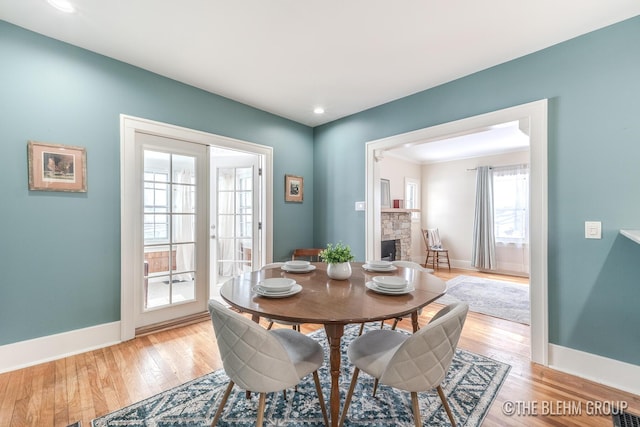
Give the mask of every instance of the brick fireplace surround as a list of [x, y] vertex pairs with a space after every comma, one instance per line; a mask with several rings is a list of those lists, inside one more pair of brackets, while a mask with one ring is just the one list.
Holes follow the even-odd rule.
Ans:
[[411, 260], [411, 211], [399, 209], [385, 209], [381, 211], [381, 241], [394, 240], [399, 241], [399, 246], [396, 242], [396, 259], [401, 260]]

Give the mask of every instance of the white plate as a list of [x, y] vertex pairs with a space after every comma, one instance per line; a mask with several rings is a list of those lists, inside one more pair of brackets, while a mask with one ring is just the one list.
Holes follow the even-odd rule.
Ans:
[[415, 290], [412, 284], [404, 288], [394, 290], [381, 288], [377, 286], [375, 282], [366, 282], [365, 286], [375, 292], [388, 295], [401, 295], [409, 293]]
[[285, 264], [288, 268], [293, 269], [306, 269], [309, 267], [310, 263], [309, 261], [299, 260], [294, 260], [290, 261], [287, 261]]
[[362, 268], [368, 271], [379, 272], [389, 272], [397, 270], [397, 266], [391, 265], [390, 267], [384, 268], [380, 268], [371, 266], [367, 264], [364, 264]]
[[266, 279], [258, 283], [258, 286], [266, 291], [272, 292], [285, 291], [289, 291], [296, 282], [297, 281], [287, 278], [278, 277]]
[[306, 273], [312, 271], [316, 269], [316, 266], [312, 265], [310, 265], [306, 268], [305, 269], [297, 268], [289, 268], [286, 264], [281, 267], [281, 269], [287, 272], [294, 273]]
[[388, 268], [392, 266], [393, 265], [391, 261], [379, 260], [376, 261], [372, 260], [371, 261], [367, 261], [367, 265], [371, 266], [373, 268]]
[[272, 298], [281, 298], [288, 297], [294, 295], [298, 293], [302, 290], [302, 286], [296, 283], [292, 286], [290, 290], [285, 292], [266, 292], [262, 290], [259, 286], [254, 286], [253, 291], [260, 296]]
[[397, 289], [405, 288], [408, 284], [407, 280], [403, 278], [394, 276], [376, 276], [372, 278], [373, 283], [374, 281], [378, 287], [392, 290]]

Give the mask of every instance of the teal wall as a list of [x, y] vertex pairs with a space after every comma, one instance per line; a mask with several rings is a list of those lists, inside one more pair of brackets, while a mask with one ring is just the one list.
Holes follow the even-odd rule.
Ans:
[[[621, 23], [452, 82], [348, 117], [314, 129], [314, 170], [316, 183], [315, 204], [324, 208], [317, 210], [315, 239], [319, 242], [342, 240], [352, 245], [359, 259], [365, 256], [364, 216], [354, 212], [354, 201], [365, 199], [365, 142], [545, 98], [549, 98], [549, 173], [549, 336], [552, 343], [640, 365], [640, 246], [619, 235], [619, 228], [640, 228], [640, 37], [640, 16]], [[600, 220], [603, 225], [603, 240], [584, 240], [584, 220]]]
[[[354, 210], [354, 201], [365, 200], [365, 145], [368, 141], [549, 97], [549, 318], [552, 343], [640, 365], [640, 312], [637, 301], [640, 294], [640, 246], [617, 234], [620, 228], [640, 228], [640, 49], [640, 16], [607, 28], [441, 86], [313, 129], [89, 52], [35, 34], [0, 21], [0, 144], [3, 149], [3, 185], [0, 220], [0, 345], [118, 320], [120, 316], [120, 273], [119, 114], [127, 114], [241, 139], [274, 147], [274, 260], [286, 259], [291, 248], [342, 241], [351, 245], [360, 261], [364, 259], [365, 214]], [[44, 193], [27, 191], [26, 144], [30, 140], [87, 146], [89, 191], [85, 194]], [[305, 176], [305, 203], [283, 203], [284, 173]], [[603, 240], [584, 240], [584, 220], [603, 221]]]
[[[313, 242], [313, 230], [310, 226], [313, 216], [313, 134], [310, 128], [99, 55], [47, 38], [0, 21], [0, 139], [3, 178], [0, 219], [0, 345], [120, 320], [120, 113], [182, 126], [274, 147], [274, 259], [286, 259], [294, 247], [307, 246]], [[88, 190], [87, 194], [28, 191], [27, 140], [83, 146], [87, 148]], [[284, 174], [304, 175], [306, 197], [303, 204], [284, 204]]]

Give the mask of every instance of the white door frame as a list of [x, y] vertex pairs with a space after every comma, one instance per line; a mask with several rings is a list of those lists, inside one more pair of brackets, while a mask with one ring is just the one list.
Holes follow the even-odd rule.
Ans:
[[547, 146], [547, 99], [537, 101], [422, 129], [377, 140], [366, 143], [366, 212], [365, 239], [366, 259], [378, 259], [380, 255], [380, 246], [375, 243], [381, 240], [380, 189], [380, 172], [377, 163], [384, 151], [396, 147], [421, 144], [453, 136], [459, 136], [470, 133], [480, 128], [529, 117], [530, 130], [530, 231], [530, 287], [531, 321], [530, 335], [531, 343], [531, 361], [548, 366], [548, 190], [547, 177], [548, 173]]
[[[143, 275], [143, 263], [130, 262], [142, 251], [141, 242], [131, 238], [135, 233], [136, 227], [140, 227], [139, 218], [131, 214], [131, 210], [140, 200], [141, 187], [131, 183], [134, 173], [141, 165], [135, 164], [135, 133], [140, 132], [210, 146], [215, 146], [262, 155], [264, 159], [263, 179], [264, 183], [264, 201], [261, 214], [263, 221], [263, 262], [270, 262], [273, 255], [272, 225], [273, 221], [273, 148], [266, 146], [155, 121], [120, 114], [121, 147], [120, 151], [121, 219], [121, 341], [135, 338], [135, 309], [133, 296]], [[210, 194], [209, 179], [206, 179], [207, 197], [206, 203], [208, 216], [209, 205], [208, 198]], [[205, 283], [209, 283], [208, 276]]]

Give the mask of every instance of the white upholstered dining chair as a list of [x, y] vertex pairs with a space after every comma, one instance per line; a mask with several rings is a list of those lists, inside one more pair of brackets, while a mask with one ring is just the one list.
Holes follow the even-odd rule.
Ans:
[[355, 368], [340, 420], [340, 427], [344, 423], [359, 374], [361, 370], [375, 378], [374, 397], [378, 383], [410, 392], [415, 426], [422, 426], [418, 403], [417, 392], [436, 389], [452, 425], [456, 424], [441, 385], [451, 364], [468, 311], [468, 305], [464, 303], [455, 303], [441, 309], [426, 326], [412, 335], [390, 330], [373, 330], [355, 339], [348, 348], [348, 358]]
[[[276, 323], [291, 326], [295, 331], [301, 332], [300, 324], [295, 322], [291, 322], [280, 320], [275, 320], [267, 318], [265, 319], [268, 323], [267, 330], [271, 330], [275, 322]], [[274, 263], [265, 264], [262, 268], [263, 270], [267, 269], [280, 268], [286, 264], [283, 262], [272, 262]]]
[[[432, 269], [426, 268], [415, 262], [409, 261], [400, 260], [392, 261], [392, 264], [397, 267], [409, 268], [428, 273], [432, 273], [435, 271]], [[412, 316], [407, 314], [406, 316], [395, 318], [392, 325], [391, 329], [394, 330], [396, 329], [397, 325], [403, 318], [408, 318]], [[422, 309], [418, 310], [418, 314], [422, 314]], [[384, 322], [383, 320], [381, 327], [382, 329], [384, 326]]]
[[329, 425], [326, 409], [317, 371], [324, 361], [323, 349], [317, 341], [293, 330], [283, 329], [269, 331], [247, 318], [233, 311], [216, 301], [209, 300], [209, 309], [224, 369], [230, 381], [212, 422], [211, 427], [216, 425], [235, 383], [244, 390], [260, 393], [256, 426], [262, 426], [265, 407], [266, 393], [280, 391], [296, 386], [302, 378], [312, 372], [325, 424]]

